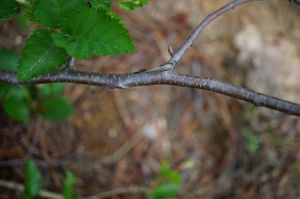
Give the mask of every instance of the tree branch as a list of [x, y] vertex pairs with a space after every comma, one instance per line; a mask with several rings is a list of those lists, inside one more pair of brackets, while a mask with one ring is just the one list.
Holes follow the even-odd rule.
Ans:
[[194, 76], [178, 74], [173, 70], [174, 68], [182, 58], [186, 52], [192, 45], [194, 41], [197, 37], [204, 29], [210, 23], [219, 16], [225, 13], [239, 5], [256, 0], [234, 0], [221, 8], [208, 15], [196, 28], [178, 51], [174, 54], [168, 62], [156, 68], [143, 72], [139, 72], [123, 74], [107, 74], [84, 72], [74, 70], [70, 70], [70, 65], [74, 65], [72, 59], [70, 59], [67, 65], [67, 69], [62, 69], [61, 71], [38, 77], [26, 82], [19, 81], [16, 77], [15, 73], [0, 71], [0, 82], [15, 84], [35, 84], [44, 83], [63, 82], [83, 84], [93, 85], [110, 88], [127, 88], [141, 86], [164, 84], [185, 87], [195, 88], [207, 90], [240, 99], [253, 104], [257, 106], [261, 106], [276, 110], [293, 115], [300, 116], [300, 105], [295, 103], [260, 93], [254, 91], [217, 80]]
[[110, 88], [127, 88], [141, 86], [164, 84], [185, 87], [195, 88], [207, 90], [215, 92], [240, 99], [253, 104], [257, 106], [261, 106], [276, 110], [293, 115], [300, 116], [300, 105], [298, 104], [260, 93], [254, 91], [217, 80], [201, 77], [178, 74], [173, 71], [154, 71], [137, 73], [119, 74], [104, 74], [66, 70], [62, 70], [62, 71], [35, 78], [26, 82], [18, 81], [15, 73], [0, 71], [0, 81], [8, 83], [20, 85], [25, 84], [34, 84], [47, 83], [60, 82], [75, 83], [93, 85]]

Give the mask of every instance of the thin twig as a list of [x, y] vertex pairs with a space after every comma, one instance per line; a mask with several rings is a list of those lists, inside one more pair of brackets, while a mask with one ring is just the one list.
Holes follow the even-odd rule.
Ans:
[[[5, 187], [5, 188], [21, 192], [24, 192], [24, 188], [23, 185], [18, 183], [4, 180], [0, 180], [0, 187]], [[49, 192], [51, 191], [41, 190], [38, 195], [38, 196], [49, 199], [63, 199], [63, 196], [57, 193]]]
[[195, 29], [184, 43], [179, 49], [176, 53], [174, 53], [170, 60], [167, 62], [174, 66], [181, 60], [186, 52], [192, 45], [195, 40], [211, 22], [215, 20], [217, 17], [222, 15], [232, 9], [242, 4], [247, 3], [253, 1], [259, 1], [257, 0], [235, 0], [231, 2], [213, 12], [203, 19], [200, 23]]
[[141, 193], [146, 194], [148, 190], [144, 187], [134, 186], [130, 186], [132, 187], [124, 188], [117, 188], [113, 190], [105, 192], [100, 193], [96, 195], [85, 197], [81, 198], [84, 199], [102, 199], [107, 198], [118, 195], [125, 194], [136, 194]]
[[137, 144], [138, 144], [141, 139], [143, 138], [143, 134], [142, 132], [138, 132], [131, 136], [131, 138], [122, 145], [115, 151], [110, 155], [103, 156], [99, 159], [90, 163], [91, 164], [97, 166], [100, 164], [104, 164], [107, 165], [112, 164], [119, 161], [120, 160], [128, 153], [129, 153], [132, 148]]
[[74, 70], [75, 68], [74, 69], [75, 63], [75, 58], [73, 57], [68, 57], [67, 63], [66, 64], [64, 68], [64, 70]]
[[143, 132], [141, 131], [139, 132], [134, 134], [124, 143], [113, 152], [110, 154], [102, 156], [100, 158], [90, 161], [83, 163], [89, 165], [89, 168], [92, 169], [96, 169], [100, 167], [98, 166], [105, 166], [113, 164], [119, 161], [131, 151], [140, 141], [143, 137]]
[[[82, 197], [79, 198], [83, 199], [102, 199], [118, 195], [125, 194], [136, 194], [141, 193], [145, 194], [148, 192], [147, 188], [138, 186], [131, 186], [127, 188], [117, 188], [109, 191], [103, 192], [92, 196]], [[24, 188], [23, 185], [15, 182], [3, 180], [0, 180], [0, 187], [2, 187], [13, 190], [21, 192], [24, 192]], [[39, 196], [43, 198], [52, 199], [63, 199], [63, 196], [57, 193], [52, 192], [44, 190], [41, 190], [38, 195]]]

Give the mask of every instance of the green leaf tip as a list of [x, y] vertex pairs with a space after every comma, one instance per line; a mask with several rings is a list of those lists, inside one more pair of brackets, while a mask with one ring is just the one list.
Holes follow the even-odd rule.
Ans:
[[96, 8], [100, 8], [110, 10], [112, 4], [112, 0], [91, 0], [89, 1], [92, 7]]
[[135, 9], [136, 8], [141, 7], [148, 3], [150, 1], [148, 0], [122, 0], [119, 2], [119, 6], [124, 9], [129, 10]]

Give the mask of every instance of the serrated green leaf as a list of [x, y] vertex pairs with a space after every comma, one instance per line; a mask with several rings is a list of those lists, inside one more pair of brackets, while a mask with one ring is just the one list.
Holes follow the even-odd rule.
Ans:
[[52, 98], [47, 98], [42, 100], [44, 101], [41, 101], [41, 111], [40, 112], [44, 118], [55, 121], [62, 120], [67, 118], [72, 114], [73, 110], [73, 108], [70, 102], [64, 98], [62, 97], [54, 97]]
[[148, 3], [150, 1], [148, 0], [120, 0], [119, 2], [119, 6], [124, 9], [129, 10], [135, 9], [136, 8], [141, 7]]
[[75, 181], [75, 177], [72, 172], [67, 172], [67, 174], [64, 180], [64, 192], [63, 190], [64, 199], [76, 199], [78, 198], [75, 193], [73, 186], [73, 185]]
[[17, 75], [18, 79], [23, 80], [29, 80], [37, 76], [52, 72], [58, 71], [62, 64], [66, 63], [67, 59], [67, 55], [66, 51], [62, 48], [55, 46], [50, 36], [50, 32], [46, 30], [36, 30], [27, 41], [22, 53], [22, 57], [21, 57], [17, 71]]
[[13, 51], [1, 48], [0, 49], [0, 70], [8, 71], [13, 72], [15, 72], [17, 67], [19, 58], [17, 54]]
[[96, 8], [109, 9], [110, 9], [112, 4], [112, 0], [91, 0], [89, 1], [92, 6], [92, 7]]
[[40, 192], [42, 183], [42, 177], [40, 172], [37, 166], [33, 160], [29, 159], [27, 159], [25, 163], [25, 177], [24, 190], [24, 194], [22, 198], [25, 199], [33, 198]]
[[174, 197], [179, 194], [180, 188], [177, 184], [172, 183], [168, 183], [166, 184], [162, 184], [155, 187], [152, 192], [149, 193], [148, 198], [149, 199], [165, 199]]
[[39, 86], [39, 91], [43, 97], [60, 96], [62, 93], [64, 88], [64, 84], [60, 83], [54, 83], [50, 84], [44, 84]]
[[37, 0], [27, 0], [26, 3], [27, 4], [21, 4], [20, 9], [21, 7], [22, 12], [27, 19], [31, 21], [34, 21], [34, 5]]
[[39, 24], [47, 26], [53, 28], [58, 28], [61, 20], [67, 15], [71, 12], [85, 5], [85, 0], [38, 0], [34, 5], [34, 20]]
[[26, 97], [28, 94], [26, 89], [12, 88], [8, 91], [8, 92], [7, 96], [4, 101], [3, 104], [4, 110], [7, 115], [11, 118], [18, 122], [27, 123], [28, 123], [30, 116], [30, 108], [28, 102], [26, 101]]
[[85, 59], [90, 58], [95, 55], [114, 55], [128, 53], [132, 52], [134, 49], [131, 39], [128, 34], [126, 29], [122, 25], [123, 22], [115, 17], [113, 17], [104, 10], [102, 9], [82, 8], [77, 12], [70, 15], [68, 17], [62, 24], [62, 33], [57, 32], [52, 34], [52, 36], [57, 46], [63, 47], [67, 50], [68, 54], [74, 57]]
[[0, 7], [0, 20], [8, 18], [15, 13], [17, 8], [18, 4], [15, 0], [1, 0]]

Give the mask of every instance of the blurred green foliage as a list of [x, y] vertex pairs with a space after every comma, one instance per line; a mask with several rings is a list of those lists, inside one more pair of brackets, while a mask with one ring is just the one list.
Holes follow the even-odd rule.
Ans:
[[242, 132], [244, 139], [245, 139], [246, 147], [249, 151], [254, 153], [258, 151], [261, 147], [261, 141], [259, 137], [254, 134], [251, 130], [247, 129], [243, 129]]
[[63, 190], [64, 199], [78, 199], [78, 196], [75, 194], [73, 186], [75, 181], [75, 177], [74, 174], [68, 171], [64, 180], [64, 192]]
[[[22, 199], [32, 199], [36, 198], [39, 193], [40, 193], [42, 185], [42, 175], [40, 171], [34, 161], [28, 158], [25, 162], [25, 166], [24, 171], [25, 175], [24, 188], [24, 192], [22, 196]], [[75, 181], [75, 177], [74, 174], [69, 171], [68, 171], [63, 181], [64, 186], [63, 191], [63, 195], [64, 199], [78, 199], [78, 197], [75, 193], [74, 188], [73, 186]]]
[[[29, 122], [31, 116], [35, 114], [40, 115], [46, 119], [53, 120], [53, 121], [62, 120], [68, 118], [73, 112], [73, 108], [70, 102], [62, 96], [64, 88], [64, 85], [60, 83], [48, 84], [41, 85], [37, 86], [13, 86], [9, 84], [0, 83], [0, 105], [2, 105], [3, 109], [7, 116], [17, 122], [25, 123]], [[15, 72], [16, 70], [19, 57], [15, 52], [6, 49], [0, 48], [0, 70]]]
[[165, 199], [174, 197], [178, 195], [180, 191], [181, 187], [181, 176], [179, 172], [175, 170], [172, 169], [169, 162], [165, 161], [163, 161], [159, 172], [159, 179], [160, 183], [153, 188], [152, 190], [148, 195], [148, 199]]
[[37, 166], [33, 160], [29, 159], [27, 159], [25, 163], [25, 171], [24, 169], [25, 176], [24, 189], [24, 193], [22, 197], [22, 199], [32, 199], [36, 197], [40, 191], [41, 190], [42, 182], [42, 177], [40, 172]]

